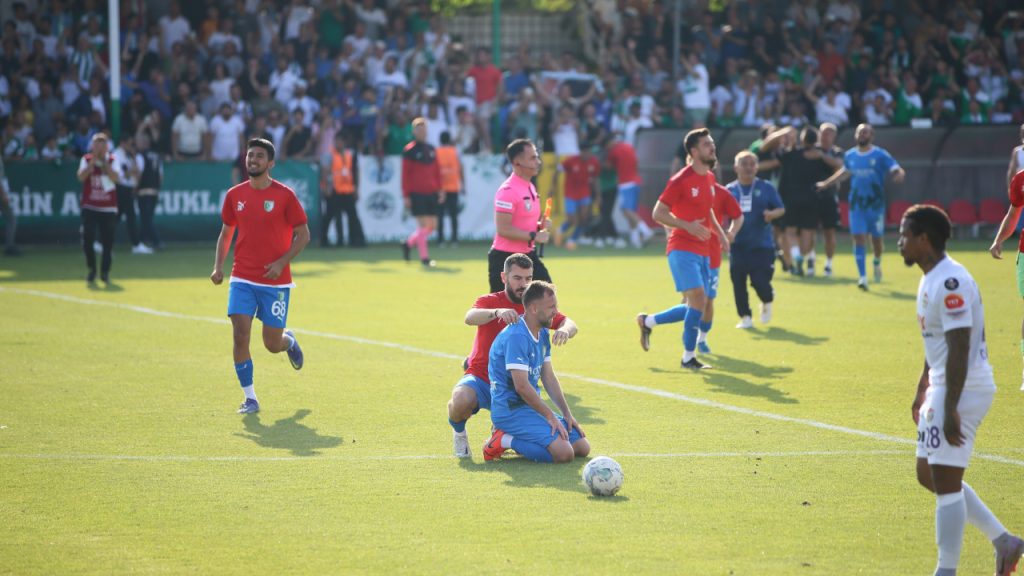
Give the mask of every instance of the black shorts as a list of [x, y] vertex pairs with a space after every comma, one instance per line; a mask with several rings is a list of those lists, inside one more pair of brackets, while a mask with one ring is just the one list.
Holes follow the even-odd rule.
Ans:
[[840, 221], [839, 204], [836, 194], [831, 192], [823, 192], [819, 194], [817, 202], [817, 219], [822, 228], [828, 230], [834, 230], [838, 228]]
[[411, 203], [411, 212], [413, 216], [437, 216], [439, 204], [438, 201], [438, 194], [434, 193], [428, 194], [421, 194], [413, 193], [409, 195]]
[[802, 230], [816, 230], [818, 221], [817, 204], [813, 202], [811, 203], [791, 204], [786, 207], [786, 211], [784, 217], [786, 228], [796, 228]]

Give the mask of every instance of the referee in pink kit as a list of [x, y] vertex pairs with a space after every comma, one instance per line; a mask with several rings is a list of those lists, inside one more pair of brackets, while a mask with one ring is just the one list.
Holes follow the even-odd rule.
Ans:
[[491, 293], [505, 290], [501, 276], [506, 258], [515, 253], [526, 254], [534, 264], [533, 279], [551, 282], [550, 274], [536, 252], [536, 243], [546, 243], [549, 239], [550, 221], [540, 222], [541, 209], [539, 196], [530, 180], [540, 172], [542, 161], [535, 146], [529, 139], [516, 139], [506, 147], [506, 155], [513, 168], [513, 173], [499, 188], [495, 197], [495, 214], [496, 232], [488, 257], [488, 274]]

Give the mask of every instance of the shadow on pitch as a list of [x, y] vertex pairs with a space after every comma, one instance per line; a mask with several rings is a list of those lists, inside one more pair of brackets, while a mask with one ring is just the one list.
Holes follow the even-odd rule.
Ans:
[[719, 371], [729, 373], [739, 373], [748, 374], [760, 378], [778, 378], [782, 376], [793, 372], [793, 368], [788, 366], [767, 366], [746, 360], [722, 355], [713, 354], [713, 359], [712, 364], [716, 372]]
[[586, 495], [590, 493], [582, 482], [581, 472], [588, 459], [578, 458], [570, 464], [554, 464], [533, 462], [510, 451], [497, 461], [486, 461], [467, 458], [459, 459], [459, 466], [466, 471], [504, 474], [508, 477], [503, 484], [510, 487], [529, 488], [535, 487], [552, 488]]
[[604, 424], [606, 421], [595, 414], [601, 410], [584, 405], [579, 396], [568, 394], [563, 391], [565, 397], [573, 416], [574, 416], [581, 426], [586, 426], [594, 424]]
[[342, 437], [321, 435], [314, 429], [299, 422], [312, 412], [307, 409], [299, 409], [293, 416], [275, 421], [272, 425], [266, 425], [262, 423], [258, 414], [248, 414], [244, 416], [243, 421], [245, 428], [245, 433], [236, 433], [237, 436], [251, 440], [260, 446], [265, 448], [289, 450], [294, 456], [315, 456], [320, 454], [319, 450], [337, 447], [342, 444]]
[[817, 345], [828, 341], [830, 338], [823, 336], [811, 336], [791, 331], [777, 326], [773, 326], [765, 330], [757, 329], [749, 329], [748, 333], [755, 339], [772, 340], [789, 342], [800, 345]]
[[757, 384], [726, 373], [711, 370], [702, 373], [705, 383], [712, 386], [711, 391], [725, 393], [739, 396], [756, 397], [761, 398], [777, 404], [799, 404], [798, 400], [790, 396], [788, 392], [783, 391], [773, 388], [771, 383]]

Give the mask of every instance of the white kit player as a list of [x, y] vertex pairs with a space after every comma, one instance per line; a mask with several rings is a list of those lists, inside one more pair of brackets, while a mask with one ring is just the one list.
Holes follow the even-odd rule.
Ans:
[[977, 284], [965, 268], [946, 254], [945, 245], [951, 234], [951, 224], [945, 212], [933, 206], [914, 205], [902, 217], [898, 246], [906, 264], [919, 266], [924, 273], [917, 295], [917, 316], [924, 342], [926, 360], [911, 413], [918, 426], [917, 477], [922, 486], [936, 494], [936, 536], [938, 547], [938, 561], [935, 576], [955, 576], [959, 561], [965, 524], [969, 522], [984, 532], [995, 548], [996, 575], [1010, 575], [1024, 551], [1024, 541], [1009, 533], [963, 479], [972, 452], [977, 431], [991, 406], [996, 388], [986, 349], [983, 308]]

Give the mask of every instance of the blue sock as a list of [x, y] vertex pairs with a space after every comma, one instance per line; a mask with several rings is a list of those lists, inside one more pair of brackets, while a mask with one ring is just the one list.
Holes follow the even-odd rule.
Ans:
[[658, 313], [654, 315], [655, 320], [658, 325], [680, 322], [684, 320], [687, 316], [688, 306], [684, 304], [680, 304]]
[[861, 277], [866, 277], [866, 246], [860, 245], [855, 245], [854, 252], [859, 275]]
[[699, 330], [706, 333], [711, 331], [712, 326], [712, 321], [706, 321], [702, 320], [699, 324]]
[[582, 235], [583, 230], [583, 226], [579, 225], [581, 226], [576, 226], [573, 232], [572, 236], [572, 240], [577, 242]]
[[698, 328], [701, 322], [702, 315], [702, 311], [694, 308], [689, 308], [686, 314], [684, 322], [683, 337], [684, 351], [693, 352], [696, 348], [698, 333]]
[[536, 462], [552, 463], [553, 459], [546, 447], [530, 442], [516, 438], [512, 439], [511, 446], [513, 450], [526, 458]]
[[563, 235], [564, 234], [569, 230], [570, 226], [570, 221], [566, 220], [560, 227], [560, 231]]
[[241, 387], [245, 388], [253, 385], [253, 361], [250, 359], [243, 362], [235, 364], [235, 368]]
[[449, 418], [448, 421], [451, 426], [456, 433], [461, 433], [465, 431], [466, 421], [456, 422]]

